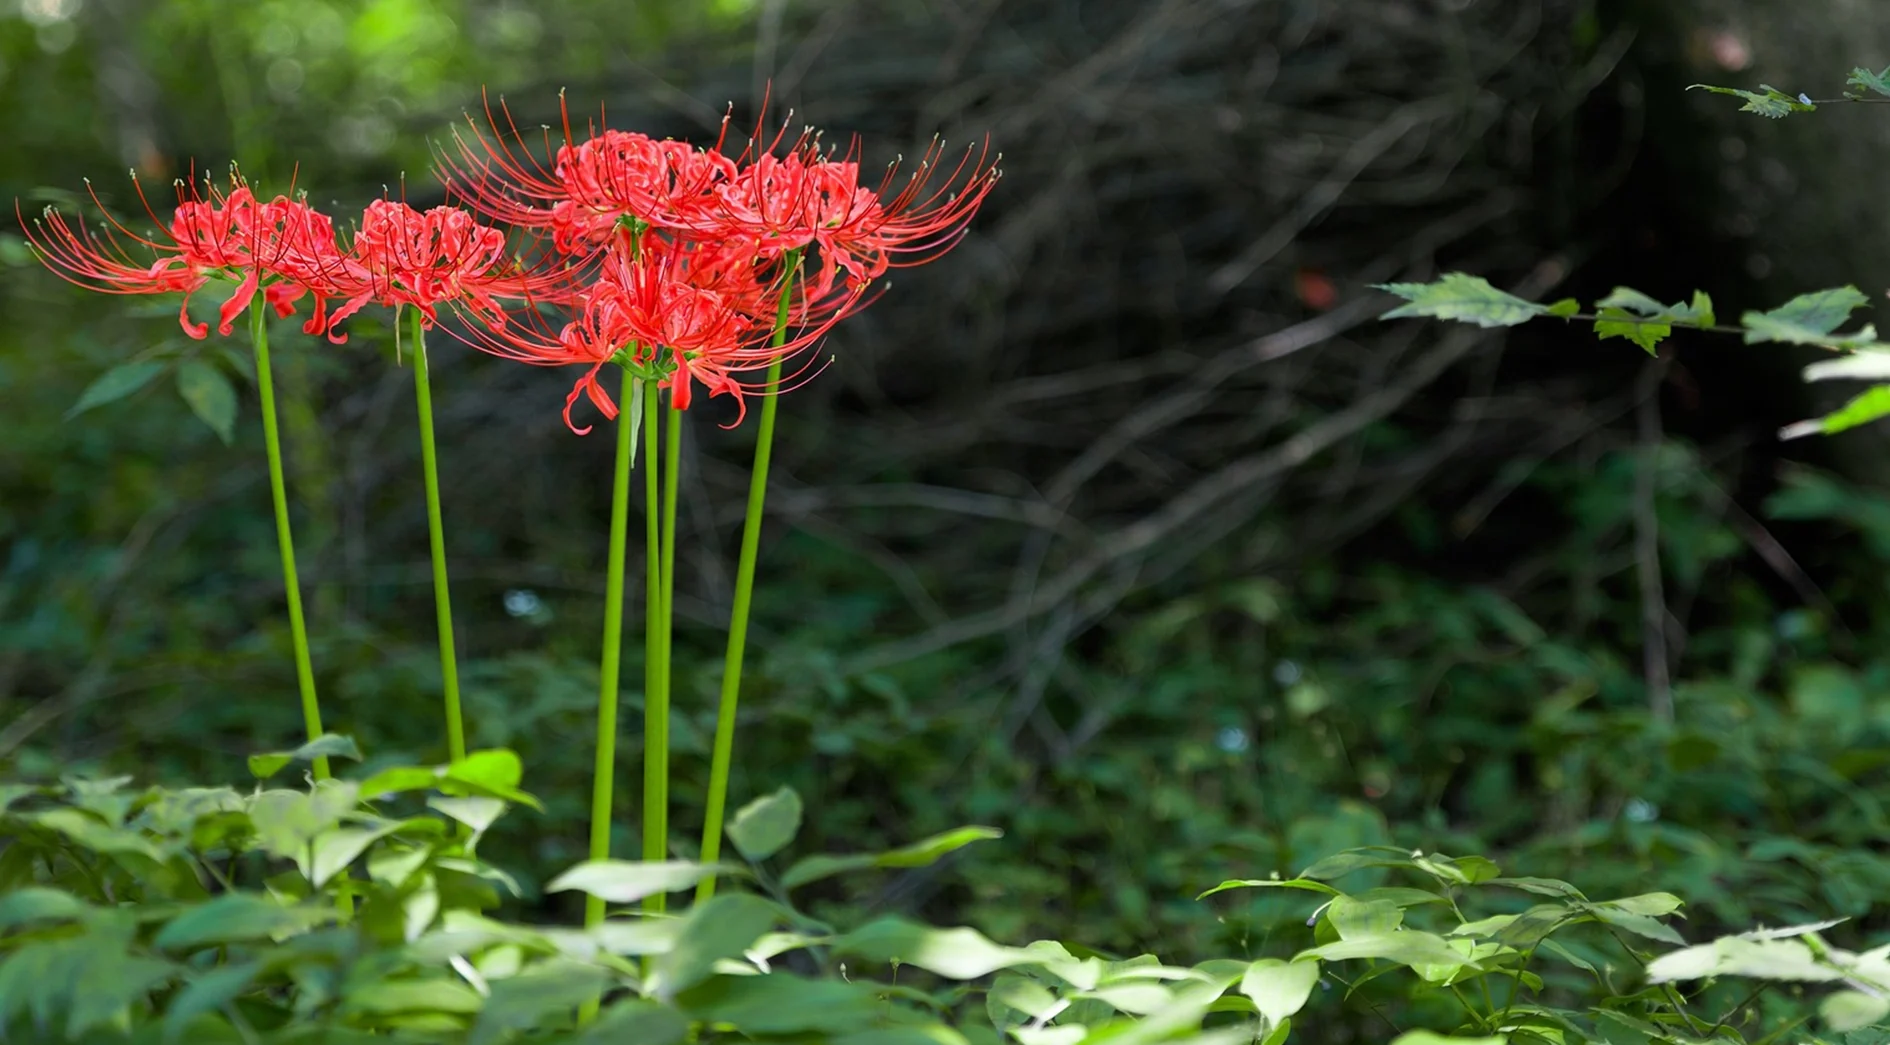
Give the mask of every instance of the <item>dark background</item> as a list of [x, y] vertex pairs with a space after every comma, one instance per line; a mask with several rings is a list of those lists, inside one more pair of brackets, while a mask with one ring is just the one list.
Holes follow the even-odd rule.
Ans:
[[[1890, 284], [1878, 187], [1890, 117], [1863, 105], [1770, 124], [1686, 86], [1698, 80], [1835, 95], [1849, 67], [1890, 62], [1878, 16], [1833, 3], [1504, 0], [881, 0], [810, 2], [395, 0], [10, 0], [0, 10], [1, 185], [28, 213], [94, 186], [120, 213], [135, 213], [127, 166], [151, 186], [236, 161], [267, 189], [298, 185], [343, 216], [386, 190], [433, 203], [428, 151], [488, 89], [529, 125], [556, 120], [558, 93], [619, 127], [709, 140], [727, 104], [747, 127], [761, 93], [879, 159], [991, 135], [1006, 174], [958, 251], [896, 279], [882, 301], [833, 335], [829, 371], [784, 401], [734, 784], [737, 801], [792, 783], [811, 806], [802, 849], [862, 850], [977, 821], [1008, 834], [944, 866], [826, 895], [826, 902], [970, 922], [1008, 940], [1046, 934], [1185, 958], [1238, 933], [1192, 896], [1222, 878], [1292, 870], [1333, 849], [1376, 842], [1495, 855], [1508, 869], [1571, 877], [1597, 894], [1671, 887], [1694, 904], [1691, 930], [1861, 913], [1890, 883], [1882, 857], [1890, 676], [1880, 622], [1890, 529], [1880, 433], [1781, 446], [1774, 430], [1831, 405], [1797, 380], [1804, 355], [1683, 333], [1656, 363], [1631, 345], [1544, 323], [1507, 333], [1375, 318], [1390, 302], [1367, 285], [1465, 268], [1533, 297], [1599, 297], [1623, 282], [1670, 301], [1705, 288], [1728, 317], [1831, 283]], [[245, 341], [187, 342], [168, 303], [84, 296], [41, 270], [12, 233], [0, 248], [0, 762], [18, 776], [122, 772], [169, 783], [243, 780], [246, 753], [290, 746], [300, 729]], [[570, 378], [475, 355], [442, 337], [433, 355], [448, 528], [472, 743], [518, 749], [548, 812], [509, 817], [489, 855], [536, 883], [582, 856], [612, 443], [567, 432], [557, 414]], [[276, 329], [285, 435], [325, 713], [379, 764], [442, 757], [429, 577], [410, 388], [383, 329], [365, 316], [344, 348]], [[678, 595], [677, 845], [694, 844], [753, 426], [724, 432], [722, 402], [689, 417]], [[98, 374], [143, 352], [225, 369], [243, 399], [231, 446], [193, 416], [166, 376], [107, 408], [64, 416]], [[626, 758], [620, 791], [634, 810], [639, 768]], [[637, 750], [634, 683], [624, 749]]]

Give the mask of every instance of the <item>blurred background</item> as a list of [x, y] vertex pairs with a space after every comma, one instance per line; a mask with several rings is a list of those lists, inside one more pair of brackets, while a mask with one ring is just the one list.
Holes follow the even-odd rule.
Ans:
[[[1261, 896], [1225, 925], [1193, 895], [1223, 878], [1292, 871], [1330, 850], [1372, 842], [1496, 856], [1510, 872], [1566, 875], [1595, 893], [1671, 888], [1693, 903], [1691, 930], [1860, 914], [1890, 887], [1883, 794], [1890, 777], [1890, 473], [1881, 429], [1781, 446], [1775, 428], [1831, 405], [1798, 383], [1799, 355], [1700, 335], [1675, 337], [1664, 360], [1548, 324], [1505, 333], [1375, 318], [1390, 302], [1367, 285], [1470, 269], [1529, 296], [1599, 296], [1624, 283], [1668, 301], [1707, 289], [1727, 316], [1833, 283], [1890, 287], [1879, 172], [1890, 153], [1890, 115], [1861, 105], [1771, 124], [1685, 86], [1700, 81], [1835, 96], [1852, 65], [1890, 65], [1890, 9], [1833, 0], [3, 0], [0, 4], [0, 186], [25, 212], [80, 200], [86, 178], [119, 214], [140, 214], [127, 169], [151, 186], [237, 162], [268, 190], [297, 185], [343, 216], [388, 190], [431, 204], [430, 149], [490, 91], [529, 126], [604, 108], [613, 126], [709, 141], [728, 105], [747, 127], [762, 95], [879, 158], [992, 137], [1006, 172], [965, 242], [835, 333], [829, 371], [784, 401], [734, 788], [737, 802], [790, 783], [809, 799], [808, 848], [863, 850], [978, 821], [1008, 834], [941, 867], [827, 893], [825, 905], [973, 923], [1006, 940], [1048, 935], [1186, 960], [1235, 945], [1272, 910]], [[300, 730], [246, 341], [186, 341], [170, 304], [86, 296], [37, 267], [14, 226], [0, 252], [0, 763], [11, 776], [125, 772], [167, 783], [243, 781], [247, 753], [291, 746]], [[510, 816], [488, 844], [492, 858], [535, 883], [582, 856], [612, 442], [571, 435], [558, 416], [572, 375], [520, 367], [436, 338], [434, 362], [449, 543], [473, 744], [518, 749], [547, 812]], [[380, 763], [442, 758], [427, 546], [408, 374], [368, 316], [341, 348], [276, 331], [291, 488], [326, 715]], [[713, 403], [689, 416], [681, 541], [676, 844], [687, 854], [699, 810], [753, 432]], [[98, 376], [132, 359], [161, 363], [135, 393], [68, 417]], [[236, 389], [234, 417], [211, 402], [206, 367]], [[520, 901], [536, 917], [572, 913], [534, 893]], [[626, 751], [641, 721], [634, 687], [626, 696]], [[626, 760], [620, 790], [635, 810], [639, 769]]]

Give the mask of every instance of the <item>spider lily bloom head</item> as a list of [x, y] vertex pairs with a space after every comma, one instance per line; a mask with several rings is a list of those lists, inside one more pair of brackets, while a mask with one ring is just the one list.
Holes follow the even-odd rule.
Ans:
[[377, 200], [368, 205], [350, 250], [325, 281], [324, 287], [345, 300], [328, 322], [331, 329], [369, 303], [416, 308], [429, 329], [437, 322], [440, 304], [456, 303], [489, 327], [503, 327], [507, 317], [497, 298], [558, 298], [565, 272], [551, 269], [527, 270], [507, 255], [507, 238], [501, 230], [479, 224], [470, 213], [448, 205], [421, 211], [399, 202]]
[[[263, 290], [265, 302], [281, 316], [289, 316], [313, 279], [336, 256], [331, 223], [306, 203], [280, 196], [265, 203], [256, 199], [249, 187], [233, 176], [233, 189], [226, 195], [213, 189], [201, 196], [179, 182], [180, 202], [157, 238], [143, 237], [112, 217], [96, 232], [50, 208], [29, 226], [22, 222], [34, 251], [55, 273], [79, 286], [109, 294], [183, 294], [179, 323], [191, 338], [207, 337], [208, 324], [192, 324], [188, 314], [189, 296], [215, 278], [236, 281], [236, 292], [219, 308], [219, 333], [230, 335], [235, 320]], [[151, 253], [149, 262], [132, 257], [133, 246]], [[92, 201], [105, 213], [94, 192]], [[144, 193], [134, 178], [141, 201]]]
[[[577, 142], [561, 98], [565, 142], [554, 150], [550, 170], [527, 149], [508, 111], [501, 105], [505, 128], [488, 106], [486, 121], [491, 135], [468, 117], [470, 135], [455, 132], [455, 150], [438, 154], [441, 180], [476, 209], [494, 219], [522, 227], [551, 230], [555, 249], [569, 253], [586, 253], [604, 244], [621, 221], [632, 218], [644, 225], [687, 233], [703, 224], [703, 209], [715, 206], [713, 189], [735, 175], [736, 166], [716, 149], [702, 150], [681, 141], [652, 139], [644, 134], [592, 127], [587, 139]], [[544, 151], [552, 152], [548, 133]]]
[[882, 275], [891, 267], [915, 266], [934, 259], [955, 245], [999, 177], [995, 156], [987, 165], [988, 147], [975, 153], [970, 149], [942, 180], [942, 145], [935, 140], [895, 193], [899, 165], [890, 165], [877, 189], [862, 185], [859, 165], [852, 151], [839, 160], [819, 153], [817, 139], [805, 136], [782, 156], [765, 150], [751, 157], [732, 182], [716, 190], [721, 206], [718, 223], [728, 235], [752, 235], [780, 249], [818, 243], [824, 266], [841, 268], [852, 283], [863, 284]]

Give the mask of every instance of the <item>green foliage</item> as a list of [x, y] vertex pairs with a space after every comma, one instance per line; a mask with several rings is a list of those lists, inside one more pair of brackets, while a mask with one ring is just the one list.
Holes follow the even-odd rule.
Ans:
[[1700, 328], [1714, 326], [1715, 318], [1710, 298], [1703, 292], [1696, 291], [1691, 303], [1682, 303], [1666, 306], [1638, 291], [1620, 286], [1594, 306], [1599, 317], [1594, 324], [1598, 338], [1624, 337], [1639, 345], [1651, 355], [1656, 355], [1659, 343], [1670, 335], [1674, 324]]
[[1692, 84], [1687, 89], [1702, 89], [1713, 93], [1738, 97], [1745, 101], [1740, 111], [1751, 112], [1773, 119], [1780, 119], [1793, 113], [1817, 111], [1818, 106], [1803, 94], [1794, 97], [1770, 85], [1760, 84], [1760, 92], [1702, 84]]
[[1462, 321], [1486, 328], [1515, 326], [1550, 313], [1550, 309], [1496, 289], [1485, 279], [1461, 273], [1450, 273], [1429, 284], [1401, 283], [1378, 285], [1378, 288], [1405, 298], [1410, 303], [1386, 313], [1385, 318], [1428, 317]]

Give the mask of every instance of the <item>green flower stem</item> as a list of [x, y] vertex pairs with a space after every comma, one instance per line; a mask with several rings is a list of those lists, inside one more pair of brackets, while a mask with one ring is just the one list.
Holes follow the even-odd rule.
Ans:
[[[736, 577], [732, 616], [725, 656], [700, 861], [711, 865], [719, 859], [722, 837], [741, 678], [777, 409], [777, 395], [764, 395], [761, 403], [757, 442]], [[785, 343], [792, 289], [800, 258], [798, 250], [787, 257], [788, 272], [778, 303], [772, 343], [776, 348]], [[698, 904], [714, 896], [716, 881], [713, 876], [702, 879], [695, 896]], [[767, 369], [763, 387], [778, 387], [783, 365], [778, 357]]]
[[[260, 302], [251, 306], [251, 327], [271, 488], [293, 644], [296, 671], [307, 738], [311, 742], [324, 734], [319, 707], [301, 599], [288, 506], [271, 368], [268, 350], [265, 309]], [[313, 773], [317, 780], [330, 779], [329, 759], [321, 755], [313, 760]]]
[[[659, 577], [654, 621], [655, 639], [648, 651], [654, 666], [646, 699], [645, 758], [644, 859], [652, 862], [666, 859], [668, 851], [668, 817], [671, 654], [677, 508], [679, 496], [680, 454], [682, 411], [674, 406], [672, 396], [664, 438], [664, 452], [660, 559], [655, 576]], [[660, 914], [665, 908], [666, 896], [659, 891], [644, 900], [645, 910]], [[652, 384], [649, 410], [653, 420], [656, 401]], [[673, 380], [687, 380], [686, 374], [678, 372]]]
[[[624, 414], [619, 416], [607, 569], [607, 584], [598, 712], [596, 724], [596, 747], [588, 856], [593, 860], [609, 859], [614, 790], [627, 531], [629, 507], [629, 479], [634, 453], [637, 418], [627, 405], [640, 390], [634, 376], [625, 369], [621, 397], [626, 404]], [[586, 902], [585, 927], [601, 925], [606, 911], [603, 899], [591, 895]]]
[[464, 759], [466, 751], [457, 669], [436, 455], [429, 373], [422, 314], [417, 308], [411, 310], [415, 384], [433, 575], [449, 757], [454, 763]]

